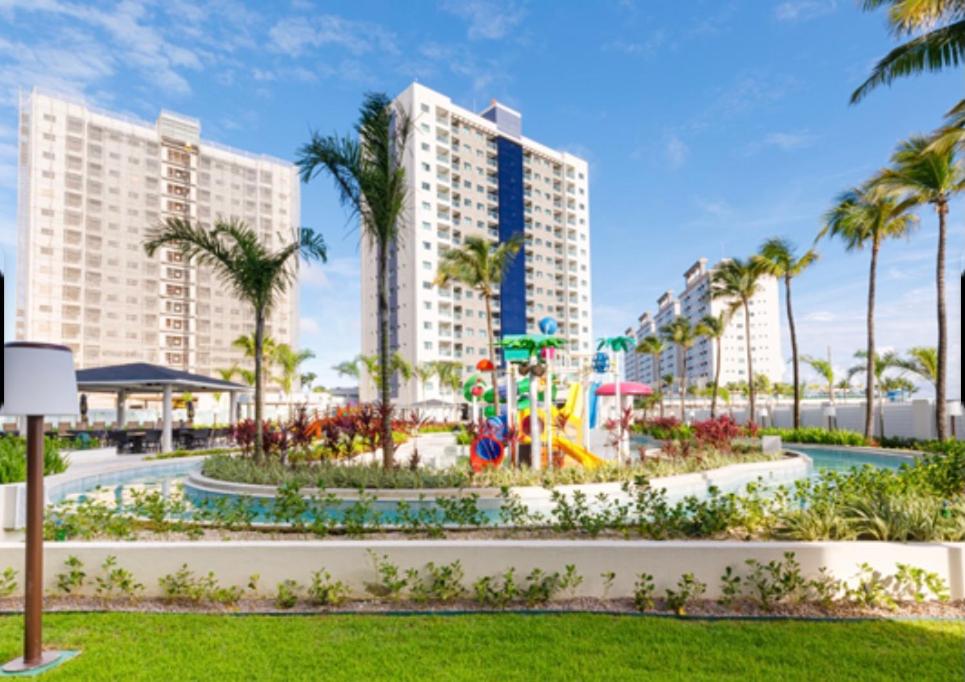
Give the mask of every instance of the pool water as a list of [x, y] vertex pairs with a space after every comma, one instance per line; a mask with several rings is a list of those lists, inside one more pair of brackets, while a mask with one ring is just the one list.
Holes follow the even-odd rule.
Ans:
[[[51, 502], [76, 502], [92, 500], [119, 508], [131, 508], [137, 494], [156, 491], [171, 501], [183, 500], [188, 503], [185, 516], [191, 516], [192, 511], [219, 503], [232, 505], [240, 499], [235, 495], [205, 491], [183, 485], [189, 474], [201, 467], [199, 461], [194, 463], [146, 472], [134, 470], [91, 481], [74, 481], [51, 494]], [[339, 524], [346, 522], [346, 511], [356, 522], [377, 520], [384, 525], [400, 524], [416, 515], [427, 521], [434, 518], [441, 520], [442, 510], [433, 500], [411, 500], [407, 513], [401, 514], [397, 501], [370, 499], [369, 503], [360, 507], [356, 501], [332, 502], [320, 505], [326, 517]], [[812, 462], [808, 475], [815, 479], [821, 471], [830, 470], [842, 472], [868, 465], [878, 468], [896, 470], [915, 461], [915, 455], [877, 453], [850, 449], [789, 445], [789, 449], [808, 455]], [[255, 523], [272, 523], [272, 500], [255, 498], [247, 501], [255, 515]], [[501, 500], [481, 499], [476, 502], [480, 515], [491, 523], [499, 523]], [[528, 501], [530, 511], [549, 515], [552, 504]], [[721, 492], [741, 492], [751, 480], [736, 479]], [[676, 502], [688, 494], [703, 494], [697, 491], [679, 491], [669, 496], [668, 501]], [[775, 488], [791, 480], [773, 480], [764, 487]], [[653, 442], [634, 436], [634, 443]], [[304, 520], [311, 523], [313, 514], [306, 514]], [[361, 513], [365, 520], [356, 517]]]

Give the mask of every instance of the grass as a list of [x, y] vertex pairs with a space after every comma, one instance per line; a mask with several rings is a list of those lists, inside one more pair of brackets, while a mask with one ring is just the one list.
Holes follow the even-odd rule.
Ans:
[[[82, 655], [44, 677], [53, 680], [165, 680], [286, 679], [515, 680], [551, 679], [560, 680], [650, 679], [659, 680], [935, 680], [962, 679], [964, 624], [957, 622], [798, 622], [684, 621], [583, 614], [552, 615], [390, 616], [234, 616], [163, 614], [58, 614], [45, 617], [47, 647], [80, 648]], [[0, 653], [6, 661], [19, 653], [21, 618], [0, 618]]]

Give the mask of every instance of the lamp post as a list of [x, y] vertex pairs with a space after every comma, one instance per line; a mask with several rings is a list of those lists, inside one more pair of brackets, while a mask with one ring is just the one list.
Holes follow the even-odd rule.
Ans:
[[952, 400], [947, 402], [947, 412], [950, 422], [950, 432], [953, 440], [957, 437], [956, 430], [956, 420], [962, 416], [963, 412], [963, 406], [961, 401], [957, 400]]
[[42, 651], [43, 573], [44, 453], [44, 416], [65, 416], [77, 414], [78, 399], [75, 371], [71, 351], [63, 346], [34, 343], [15, 342], [4, 345], [4, 401], [0, 414], [7, 416], [24, 416], [27, 420], [27, 482], [27, 507], [24, 596], [24, 655], [7, 663], [2, 669], [9, 673], [24, 672], [55, 665], [71, 656], [72, 652]]
[[829, 430], [836, 430], [837, 426], [836, 411], [836, 406], [833, 404], [824, 405], [823, 413], [827, 420]]

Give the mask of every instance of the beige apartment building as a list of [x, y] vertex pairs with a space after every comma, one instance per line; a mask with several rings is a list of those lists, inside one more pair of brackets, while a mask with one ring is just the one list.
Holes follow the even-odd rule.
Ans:
[[[494, 310], [496, 335], [538, 332], [539, 321], [548, 316], [557, 319], [560, 335], [569, 342], [560, 362], [561, 369], [576, 370], [579, 354], [591, 352], [589, 201], [588, 165], [582, 158], [544, 146], [522, 135], [522, 114], [495, 101], [479, 114], [457, 106], [448, 97], [414, 82], [394, 100], [413, 118], [413, 132], [405, 158], [409, 193], [400, 241], [390, 263], [391, 346], [416, 367], [437, 360], [459, 362], [467, 373], [474, 372], [477, 361], [488, 355], [484, 302], [472, 291], [456, 283], [440, 288], [433, 285], [440, 258], [448, 249], [460, 247], [468, 236], [480, 236], [497, 243], [517, 233], [524, 235], [524, 246], [506, 274]], [[361, 314], [363, 354], [377, 353], [376, 257], [372, 245], [363, 240], [361, 266]], [[434, 399], [451, 400], [456, 396], [433, 380], [414, 380], [394, 383], [393, 394], [403, 405]], [[375, 399], [375, 386], [364, 378], [360, 388], [362, 401]]]
[[[21, 97], [19, 130], [18, 238], [16, 338], [65, 344], [73, 350], [78, 368], [142, 361], [209, 375], [217, 369], [247, 363], [231, 341], [253, 329], [253, 312], [208, 269], [185, 261], [177, 250], [163, 249], [150, 259], [142, 247], [150, 229], [170, 217], [187, 218], [209, 228], [217, 217], [243, 220], [258, 230], [262, 239], [279, 244], [290, 240], [299, 221], [299, 182], [295, 167], [290, 162], [228, 148], [200, 138], [200, 121], [163, 110], [153, 124], [98, 110], [75, 100], [35, 90]], [[293, 289], [281, 300], [268, 323], [268, 332], [276, 341], [297, 344], [297, 291]]]
[[[746, 360], [746, 344], [750, 343], [755, 375], [764, 374], [773, 382], [782, 381], [786, 365], [782, 351], [778, 283], [774, 277], [762, 277], [757, 292], [749, 301], [750, 328], [746, 330], [743, 312], [739, 311], [730, 318], [721, 341], [721, 352], [718, 358], [715, 343], [701, 336], [687, 352], [687, 374], [690, 385], [704, 386], [712, 382], [719, 363], [721, 384], [747, 381]], [[694, 326], [705, 316], [718, 316], [729, 307], [729, 300], [710, 298], [712, 270], [706, 258], [700, 258], [684, 272], [684, 290], [676, 297], [672, 290], [665, 293], [657, 300], [657, 312], [652, 316], [646, 311], [639, 317], [637, 328], [627, 328], [626, 334], [640, 341], [650, 335], [660, 336], [660, 329], [679, 315], [686, 316]], [[638, 354], [626, 364], [625, 376], [630, 380], [656, 385], [663, 375], [679, 376], [680, 353], [674, 345], [668, 343], [656, 369], [650, 355]]]

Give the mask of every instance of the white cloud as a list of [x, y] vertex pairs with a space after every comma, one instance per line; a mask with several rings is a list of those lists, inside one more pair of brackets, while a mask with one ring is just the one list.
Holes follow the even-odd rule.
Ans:
[[689, 148], [677, 135], [671, 135], [667, 141], [665, 147], [665, 155], [672, 169], [677, 169], [683, 166], [689, 154]]
[[767, 134], [764, 138], [763, 143], [767, 146], [775, 147], [783, 151], [789, 151], [809, 146], [813, 141], [813, 136], [805, 132], [773, 132]]
[[398, 53], [394, 34], [374, 23], [349, 20], [335, 15], [321, 15], [313, 17], [292, 17], [281, 19], [268, 31], [274, 48], [293, 57], [301, 56], [308, 48], [317, 48], [331, 45], [343, 48], [354, 54], [358, 55], [378, 50], [391, 53]]
[[666, 32], [660, 28], [650, 33], [646, 39], [641, 41], [629, 41], [617, 39], [603, 45], [603, 50], [608, 51], [621, 53], [630, 56], [653, 56], [659, 49], [665, 45], [667, 38]]
[[360, 276], [359, 260], [355, 258], [334, 258], [323, 264], [315, 264], [302, 267], [299, 272], [299, 282], [304, 287], [330, 288], [336, 285], [355, 284], [356, 286]]
[[525, 12], [513, 2], [501, 2], [494, 0], [446, 0], [441, 6], [443, 10], [466, 20], [469, 24], [467, 36], [472, 40], [484, 39], [495, 40], [503, 38], [519, 24], [525, 16]]
[[803, 320], [809, 322], [830, 322], [835, 320], [835, 315], [828, 311], [819, 310], [809, 313], [803, 317]]
[[774, 14], [777, 20], [783, 22], [790, 22], [805, 21], [832, 13], [837, 9], [837, 0], [789, 0], [776, 6]]

